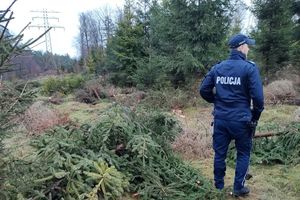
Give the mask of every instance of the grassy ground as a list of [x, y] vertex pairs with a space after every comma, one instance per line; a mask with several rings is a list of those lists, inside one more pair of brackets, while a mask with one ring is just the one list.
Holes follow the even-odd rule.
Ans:
[[[250, 188], [251, 192], [249, 196], [244, 199], [252, 200], [284, 200], [282, 199], [291, 200], [299, 200], [300, 192], [300, 166], [296, 166], [292, 167], [280, 165], [270, 166], [254, 165], [256, 166], [251, 166], [250, 172], [254, 177], [245, 183]], [[203, 175], [210, 179], [212, 182], [213, 178], [213, 162], [212, 158], [208, 159], [200, 160], [195, 160], [189, 161], [193, 166], [201, 171]], [[225, 192], [228, 193], [228, 199], [236, 199], [229, 196], [229, 194], [232, 190], [233, 181], [234, 177], [234, 169], [230, 167], [227, 167], [226, 175], [225, 180]]]
[[111, 103], [106, 102], [102, 102], [94, 105], [90, 104], [81, 103], [73, 101], [67, 101], [60, 105], [53, 106], [61, 112], [64, 113], [68, 113], [71, 120], [77, 122], [81, 124], [88, 122], [94, 121], [98, 119], [99, 114], [111, 105]]
[[[71, 100], [65, 100], [65, 102], [59, 105], [51, 105], [51, 107], [57, 110], [62, 113], [67, 113], [72, 121], [79, 124], [83, 124], [89, 122], [89, 123], [98, 120], [98, 115], [111, 105], [111, 103], [104, 102], [94, 105], [76, 102]], [[33, 133], [29, 133], [24, 126], [20, 122], [19, 126], [17, 126], [10, 132], [12, 132], [4, 141], [5, 149], [8, 156], [13, 156], [13, 157], [22, 159], [30, 155], [33, 150], [31, 146], [29, 145], [32, 138], [35, 137]]]
[[[254, 177], [245, 183], [250, 187], [251, 194], [244, 199], [255, 200], [280, 200], [284, 199], [291, 200], [300, 200], [300, 165], [296, 166], [273, 165], [273, 166], [255, 165], [250, 167], [250, 172]], [[293, 115], [294, 111], [299, 107], [296, 106], [279, 105], [275, 106], [267, 106], [265, 110], [262, 114], [259, 126], [260, 131], [268, 131], [283, 127], [290, 122], [294, 120]], [[211, 112], [211, 107], [201, 108], [193, 109], [191, 108], [184, 110], [178, 118], [179, 118], [183, 125], [189, 129], [194, 129], [198, 130], [199, 134], [204, 134], [210, 131], [209, 123], [212, 119]], [[193, 166], [201, 171], [203, 175], [210, 179], [213, 183], [213, 156], [206, 158], [202, 158], [200, 155], [188, 160]], [[234, 168], [227, 166], [225, 181], [225, 192], [228, 193], [228, 199], [236, 199], [229, 195], [232, 190], [234, 175]], [[263, 128], [269, 126], [268, 130]], [[211, 151], [211, 149], [207, 149], [207, 151]]]
[[30, 154], [33, 150], [33, 149], [29, 144], [31, 139], [32, 138], [27, 135], [26, 136], [26, 131], [24, 127], [21, 125], [17, 127], [15, 127], [12, 131], [13, 133], [8, 135], [8, 136], [4, 141], [5, 153], [10, 156], [12, 156], [19, 159], [23, 159]]

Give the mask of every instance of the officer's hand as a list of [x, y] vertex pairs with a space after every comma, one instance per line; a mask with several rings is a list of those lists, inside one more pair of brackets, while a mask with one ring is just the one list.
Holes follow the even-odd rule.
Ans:
[[250, 121], [249, 123], [248, 121], [248, 125], [251, 129], [255, 129], [257, 125], [258, 122], [256, 121]]
[[257, 121], [252, 121], [248, 122], [248, 125], [251, 131], [252, 132], [250, 132], [252, 137], [256, 136], [255, 135], [256, 128], [257, 124]]

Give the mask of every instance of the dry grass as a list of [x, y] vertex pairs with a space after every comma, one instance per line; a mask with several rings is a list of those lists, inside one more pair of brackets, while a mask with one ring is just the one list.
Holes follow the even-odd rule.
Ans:
[[24, 114], [23, 118], [23, 122], [26, 128], [30, 135], [40, 134], [41, 133], [48, 129], [53, 127], [57, 125], [67, 124], [70, 120], [67, 114], [60, 113], [58, 110], [48, 108], [42, 101], [37, 101], [30, 107], [26, 111]]
[[34, 149], [30, 144], [32, 137], [31, 137], [23, 133], [27, 132], [26, 128], [21, 124], [20, 125], [13, 128], [12, 131], [13, 134], [11, 134], [7, 137], [5, 138], [4, 143], [4, 154], [9, 157], [10, 156], [11, 156], [18, 159], [25, 159], [29, 156], [34, 152]]
[[145, 98], [146, 94], [145, 92], [136, 90], [131, 93], [122, 94], [118, 94], [114, 95], [114, 100], [119, 103], [128, 107], [135, 107]]
[[[249, 187], [251, 192], [250, 192], [249, 196], [241, 199], [250, 200], [283, 200], [281, 199], [290, 200], [298, 200], [297, 196], [300, 194], [300, 187], [299, 180], [300, 166], [288, 167], [283, 165], [269, 166], [256, 165], [258, 166], [250, 166], [250, 172], [254, 177], [246, 182], [247, 187]], [[207, 159], [197, 160], [190, 161], [191, 165], [200, 171], [209, 179], [213, 182], [213, 161], [212, 157]], [[224, 191], [227, 195], [227, 200], [234, 200], [238, 199], [229, 195], [233, 188], [234, 174], [234, 168], [227, 167], [225, 179], [225, 186]]]
[[206, 134], [202, 134], [192, 129], [185, 129], [183, 133], [179, 136], [176, 139], [172, 144], [174, 151], [179, 153], [186, 159], [198, 159], [211, 157], [212, 153], [212, 147], [211, 136]]
[[212, 131], [210, 126], [212, 119], [211, 113], [211, 109], [205, 109], [196, 110], [192, 109], [183, 111], [179, 110], [175, 110], [173, 111], [175, 114], [183, 124], [183, 133], [176, 138], [172, 145], [175, 152], [177, 152], [181, 155], [186, 159], [201, 159], [211, 157], [213, 152], [212, 147], [212, 139], [211, 135]]
[[94, 105], [90, 104], [82, 103], [70, 100], [70, 101], [64, 103], [60, 105], [55, 105], [54, 108], [64, 113], [68, 113], [71, 120], [77, 123], [81, 124], [88, 123], [92, 123], [95, 121], [99, 120], [99, 114], [109, 107], [112, 104], [108, 102], [102, 102]]
[[300, 92], [299, 88], [300, 84], [300, 76], [299, 67], [294, 66], [290, 65], [287, 66], [276, 72], [276, 76], [272, 78], [278, 79], [285, 80], [287, 80], [292, 81], [293, 85], [294, 85], [296, 90], [298, 90], [298, 92]]
[[293, 116], [293, 120], [299, 122], [300, 122], [300, 108], [298, 108], [294, 111]]
[[48, 100], [50, 103], [58, 105], [63, 103], [64, 101], [64, 94], [63, 94], [59, 92], [55, 92], [52, 96], [48, 98]]
[[287, 103], [288, 103], [294, 100], [296, 96], [296, 90], [294, 89], [293, 82], [289, 80], [278, 80], [271, 83], [264, 88], [264, 90], [265, 102], [268, 104]]

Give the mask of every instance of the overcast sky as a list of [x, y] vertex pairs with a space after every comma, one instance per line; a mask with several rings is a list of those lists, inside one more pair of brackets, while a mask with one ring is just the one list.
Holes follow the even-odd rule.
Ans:
[[[49, 11], [57, 11], [61, 13], [55, 14], [48, 14], [52, 16], [59, 18], [59, 21], [52, 19], [48, 21], [52, 25], [56, 25], [65, 27], [65, 29], [59, 29], [51, 30], [51, 34], [52, 46], [53, 53], [63, 54], [68, 54], [71, 56], [76, 56], [78, 52], [75, 47], [75, 38], [78, 34], [79, 30], [79, 13], [87, 10], [91, 10], [96, 9], [107, 6], [113, 8], [118, 7], [122, 7], [124, 0], [18, 0], [12, 8], [14, 15], [15, 19], [10, 23], [8, 28], [14, 33], [18, 33], [22, 28], [30, 22], [33, 24], [41, 24], [43, 23], [36, 18], [33, 22], [32, 17], [41, 16], [41, 14], [29, 12], [35, 10], [41, 10], [46, 9]], [[35, 38], [35, 37], [43, 32], [43, 29], [40, 30], [36, 28], [30, 28], [25, 31], [25, 39]], [[13, 0], [1, 0], [0, 6], [0, 10], [4, 10], [10, 5]], [[34, 50], [41, 50], [45, 51], [45, 43], [43, 43], [34, 48]], [[41, 42], [45, 40], [42, 38]]]
[[[59, 18], [59, 21], [53, 19], [49, 20], [50, 25], [62, 26], [66, 29], [59, 29], [51, 30], [51, 34], [52, 46], [53, 53], [62, 54], [68, 54], [73, 57], [78, 54], [75, 43], [75, 39], [78, 34], [79, 30], [79, 13], [89, 10], [97, 9], [103, 7], [107, 7], [114, 8], [118, 7], [122, 8], [125, 0], [18, 0], [14, 5], [12, 9], [14, 11], [14, 15], [15, 19], [10, 23], [9, 28], [14, 34], [18, 33], [28, 22], [32, 22], [32, 24], [42, 24], [42, 21], [38, 20], [39, 19], [32, 20], [32, 17], [41, 16], [41, 14], [30, 12], [36, 10], [41, 10], [46, 9], [49, 11], [57, 11], [61, 13], [55, 14], [49, 14], [49, 16], [55, 17]], [[36, 37], [42, 33], [44, 29], [30, 28], [25, 31], [25, 40]], [[7, 8], [13, 0], [0, 0], [0, 10], [3, 10]], [[46, 51], [45, 42], [33, 48], [35, 50], [39, 50]], [[245, 22], [247, 26], [253, 24], [252, 19], [248, 17], [248, 18]], [[251, 0], [244, 0], [248, 6]], [[44, 39], [41, 39], [40, 42], [44, 41]], [[245, 30], [247, 27], [244, 27]]]

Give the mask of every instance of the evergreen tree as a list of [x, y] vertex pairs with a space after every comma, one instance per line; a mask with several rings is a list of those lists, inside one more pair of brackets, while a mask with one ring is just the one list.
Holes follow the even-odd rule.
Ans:
[[225, 54], [219, 53], [222, 52], [226, 53], [226, 51], [219, 51], [225, 47], [224, 42], [228, 32], [230, 23], [230, 1], [225, 0], [209, 1], [203, 1], [195, 0], [191, 1], [179, 0], [167, 0], [162, 3], [161, 8], [157, 9], [154, 18], [156, 22], [153, 28], [153, 46], [160, 55], [164, 55], [166, 58], [165, 72], [169, 75], [170, 80], [175, 87], [184, 83], [194, 77], [196, 72], [204, 72], [206, 68], [220, 59], [224, 58]]
[[[13, 57], [15, 57], [25, 51], [29, 46], [37, 41], [42, 35], [35, 40], [23, 41], [23, 30], [16, 36], [10, 34], [8, 30], [8, 26], [13, 18], [13, 12], [11, 12], [11, 8], [16, 1], [14, 0], [7, 9], [0, 11], [0, 154], [2, 154], [3, 146], [3, 140], [9, 129], [10, 130], [17, 121], [16, 119], [18, 114], [22, 113], [25, 109], [32, 101], [35, 93], [26, 89], [27, 83], [23, 87], [19, 85], [13, 84], [9, 85], [6, 83], [2, 82], [2, 74], [3, 74], [11, 70], [11, 64], [10, 62]], [[4, 155], [0, 155], [0, 192], [4, 191], [3, 186], [6, 182], [4, 178], [6, 175], [3, 170], [5, 163], [7, 163], [2, 160]]]
[[257, 39], [256, 51], [257, 55], [260, 59], [260, 64], [262, 67], [264, 75], [268, 77], [273, 74], [282, 67], [289, 61], [291, 53], [292, 35], [292, 28], [293, 26], [291, 8], [292, 4], [292, 0], [288, 0], [284, 1], [280, 0], [254, 0], [254, 13], [258, 20], [257, 29], [254, 34], [256, 41]]
[[164, 69], [165, 63], [165, 57], [161, 55], [161, 51], [157, 51], [156, 47], [158, 41], [154, 38], [157, 34], [155, 27], [160, 21], [160, 19], [156, 18], [157, 14], [160, 10], [160, 6], [156, 0], [138, 0], [137, 8], [137, 14], [138, 24], [143, 27], [143, 36], [141, 41], [144, 48], [144, 56], [137, 59], [138, 63], [138, 68], [133, 78], [138, 88], [142, 89], [147, 88], [160, 88], [165, 86], [167, 80]]
[[107, 52], [108, 60], [108, 70], [112, 72], [111, 80], [115, 84], [123, 86], [133, 86], [134, 84], [133, 76], [138, 68], [137, 59], [145, 56], [145, 52], [144, 47], [142, 41], [144, 33], [143, 30], [143, 26], [137, 22], [137, 18], [133, 8], [133, 1], [127, 0], [124, 8], [123, 15], [117, 27], [114, 37], [109, 41], [108, 46]]
[[295, 65], [299, 67], [298, 64], [300, 61], [300, 1], [296, 0], [294, 0], [292, 7], [292, 11], [294, 24], [293, 31], [293, 41], [294, 41], [292, 45], [292, 60]]
[[293, 4], [292, 5], [292, 12], [295, 24], [294, 28], [295, 36], [296, 40], [299, 41], [300, 39], [300, 1], [296, 0], [294, 0]]

